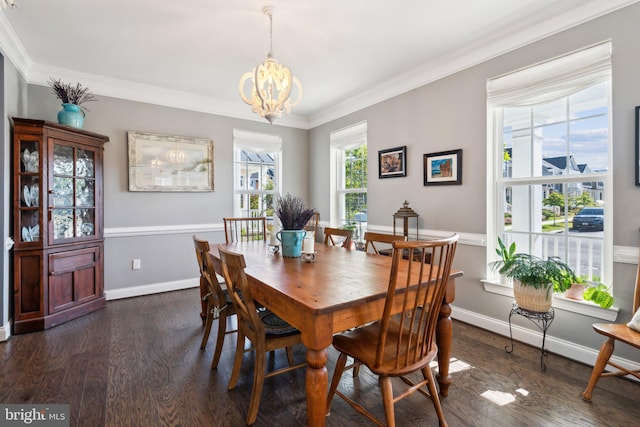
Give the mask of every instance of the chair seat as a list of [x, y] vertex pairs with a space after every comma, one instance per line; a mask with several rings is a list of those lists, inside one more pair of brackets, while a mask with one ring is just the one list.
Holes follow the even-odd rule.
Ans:
[[[389, 376], [395, 376], [406, 375], [419, 369], [435, 358], [437, 351], [437, 346], [433, 343], [433, 350], [429, 352], [425, 357], [413, 364], [408, 364], [400, 369], [396, 367], [398, 358], [403, 358], [407, 355], [411, 360], [415, 346], [411, 346], [411, 353], [402, 352], [399, 356], [397, 352], [397, 343], [409, 338], [407, 335], [400, 339], [395, 327], [390, 327], [387, 336], [386, 346], [383, 363], [376, 367], [376, 357], [378, 341], [379, 341], [381, 322], [375, 322], [370, 324], [333, 337], [333, 345], [337, 350], [350, 356], [367, 366], [372, 372], [378, 375]], [[391, 322], [397, 324], [393, 319]]]
[[281, 336], [295, 334], [300, 332], [295, 328], [286, 322], [274, 313], [269, 310], [259, 311], [259, 316], [264, 326], [265, 332], [268, 335], [276, 335]]
[[624, 324], [606, 324], [598, 323], [593, 325], [593, 329], [597, 332], [608, 337], [614, 338], [619, 341], [635, 347], [640, 348], [640, 333], [635, 331]]

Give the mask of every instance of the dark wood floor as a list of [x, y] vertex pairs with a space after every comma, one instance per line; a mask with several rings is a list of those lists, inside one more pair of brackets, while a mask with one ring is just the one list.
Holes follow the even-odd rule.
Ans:
[[[47, 331], [15, 336], [0, 345], [0, 403], [70, 403], [71, 426], [242, 426], [250, 394], [252, 356], [246, 354], [240, 383], [234, 392], [226, 390], [232, 364], [236, 336], [227, 339], [219, 368], [211, 371], [209, 367], [213, 349], [213, 338], [204, 351], [199, 349], [202, 330], [199, 315], [198, 290], [189, 290], [108, 302], [105, 309]], [[461, 368], [452, 374], [454, 380], [449, 397], [443, 400], [443, 410], [450, 426], [631, 426], [640, 423], [640, 384], [617, 378], [602, 379], [595, 392], [593, 403], [586, 403], [578, 397], [589, 377], [591, 368], [552, 354], [547, 358], [548, 370], [543, 373], [539, 367], [539, 349], [517, 343], [513, 355], [503, 351], [508, 339], [459, 322], [454, 322], [453, 368]], [[306, 426], [304, 370], [298, 370], [266, 380], [256, 426]], [[396, 404], [398, 426], [429, 426], [438, 424], [432, 404], [417, 394]], [[357, 380], [345, 374], [342, 387], [362, 397], [379, 416], [383, 416], [381, 401], [375, 378], [364, 368]], [[331, 426], [370, 425], [367, 421], [337, 398], [327, 424]], [[331, 350], [328, 369], [331, 376], [336, 354]], [[278, 354], [273, 362], [278, 366], [287, 362], [284, 355]], [[298, 359], [304, 359], [304, 348], [296, 349]]]

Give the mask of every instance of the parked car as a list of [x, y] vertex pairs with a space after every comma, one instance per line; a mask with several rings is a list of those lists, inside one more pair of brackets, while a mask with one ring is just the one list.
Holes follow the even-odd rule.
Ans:
[[582, 209], [579, 213], [574, 216], [573, 221], [573, 230], [579, 231], [583, 230], [603, 231], [604, 213], [604, 208], [598, 207], [588, 207]]

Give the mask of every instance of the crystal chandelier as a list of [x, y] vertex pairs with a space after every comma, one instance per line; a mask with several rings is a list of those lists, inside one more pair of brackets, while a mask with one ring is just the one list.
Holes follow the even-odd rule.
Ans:
[[[293, 76], [288, 68], [282, 65], [272, 56], [273, 46], [272, 30], [273, 26], [272, 14], [273, 8], [269, 6], [264, 6], [263, 11], [270, 19], [270, 50], [264, 62], [242, 76], [239, 83], [239, 90], [242, 100], [252, 107], [252, 111], [267, 119], [271, 124], [276, 117], [281, 117], [282, 113], [290, 114], [291, 108], [299, 103], [302, 97], [302, 88], [299, 80]], [[294, 83], [297, 88], [298, 97], [294, 103], [290, 98]], [[246, 83], [251, 80], [250, 93], [248, 97], [245, 90]]]

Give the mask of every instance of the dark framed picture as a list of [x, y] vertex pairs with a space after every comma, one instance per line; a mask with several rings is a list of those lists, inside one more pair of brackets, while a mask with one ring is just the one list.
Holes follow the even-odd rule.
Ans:
[[640, 106], [636, 106], [635, 109], [635, 185], [640, 187]]
[[407, 172], [406, 169], [406, 146], [405, 146], [377, 151], [379, 154], [379, 178], [405, 177]]
[[462, 184], [462, 149], [424, 154], [424, 185], [458, 185]]

